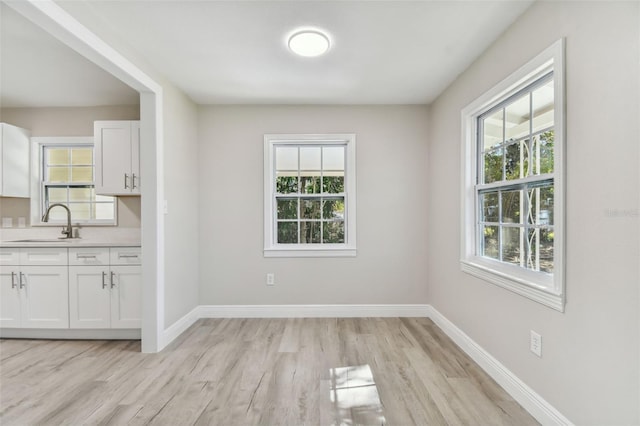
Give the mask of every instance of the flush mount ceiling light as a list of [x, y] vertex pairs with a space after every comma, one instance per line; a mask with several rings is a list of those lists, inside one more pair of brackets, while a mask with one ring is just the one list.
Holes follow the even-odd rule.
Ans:
[[327, 52], [330, 46], [329, 38], [323, 33], [317, 30], [303, 30], [295, 33], [289, 38], [288, 43], [289, 49], [296, 54], [305, 57], [314, 57], [319, 56]]

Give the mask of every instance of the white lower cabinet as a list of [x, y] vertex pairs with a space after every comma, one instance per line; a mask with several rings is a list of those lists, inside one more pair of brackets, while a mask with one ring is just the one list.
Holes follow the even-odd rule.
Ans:
[[15, 328], [69, 328], [69, 321], [67, 249], [52, 249], [34, 248], [32, 249], [3, 249], [0, 276], [0, 327]]
[[141, 327], [142, 290], [142, 281], [139, 248], [103, 248], [79, 249], [71, 248], [69, 252], [69, 296], [70, 328], [116, 328], [120, 329]]

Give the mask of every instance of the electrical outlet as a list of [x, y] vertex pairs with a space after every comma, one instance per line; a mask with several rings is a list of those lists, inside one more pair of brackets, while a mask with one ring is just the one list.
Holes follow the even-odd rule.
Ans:
[[266, 285], [271, 286], [275, 285], [275, 274], [273, 273], [267, 273], [266, 276]]
[[542, 340], [541, 335], [532, 330], [530, 330], [530, 351], [532, 352], [539, 357], [541, 357], [542, 345]]

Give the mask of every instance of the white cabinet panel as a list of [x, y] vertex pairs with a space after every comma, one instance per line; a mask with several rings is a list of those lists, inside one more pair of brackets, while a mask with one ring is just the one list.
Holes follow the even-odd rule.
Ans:
[[140, 195], [139, 148], [139, 121], [95, 121], [94, 126], [94, 139], [96, 166], [95, 190], [97, 194], [110, 195]]
[[141, 265], [141, 247], [123, 247], [121, 248], [111, 248], [110, 255], [110, 265]]
[[0, 196], [27, 198], [30, 196], [30, 137], [29, 131], [4, 123], [0, 123]]
[[64, 266], [22, 266], [20, 279], [21, 305], [21, 327], [26, 328], [69, 328], [68, 282], [68, 268]]
[[70, 328], [110, 328], [110, 295], [109, 272], [108, 267], [94, 266], [73, 266], [69, 268], [69, 301], [70, 323]]
[[111, 309], [111, 324], [112, 328], [137, 328], [141, 327], [142, 296], [142, 278], [140, 266], [111, 266], [114, 281], [112, 290]]
[[78, 265], [89, 266], [109, 265], [109, 248], [69, 248], [69, 265], [72, 266]]
[[31, 265], [43, 266], [47, 265], [56, 266], [68, 265], [68, 248], [22, 248], [20, 251], [20, 265], [26, 266]]
[[0, 327], [20, 327], [21, 320], [20, 315], [21, 310], [20, 301], [20, 295], [18, 287], [18, 268], [13, 269], [5, 266], [0, 271]]
[[0, 266], [9, 265], [14, 265], [16, 266], [20, 264], [20, 250], [16, 248], [0, 248]]

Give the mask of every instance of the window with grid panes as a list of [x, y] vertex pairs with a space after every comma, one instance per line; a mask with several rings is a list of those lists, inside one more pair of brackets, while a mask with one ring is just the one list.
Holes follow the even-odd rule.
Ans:
[[563, 229], [564, 225], [563, 205], [564, 87], [564, 44], [560, 40], [463, 110], [463, 162], [465, 166], [463, 181], [463, 217], [461, 266], [464, 271], [561, 311], [564, 307]]
[[354, 255], [355, 245], [355, 136], [349, 135], [265, 135], [265, 255], [308, 255]]
[[[40, 143], [42, 164], [41, 177], [41, 214], [43, 214], [51, 204], [59, 203], [68, 206], [71, 212], [72, 222], [77, 223], [115, 224], [115, 197], [95, 195], [94, 182], [95, 165], [94, 160], [94, 149], [92, 143], [66, 143], [62, 141], [51, 141]], [[66, 210], [53, 208], [50, 213], [49, 222], [66, 222]]]

